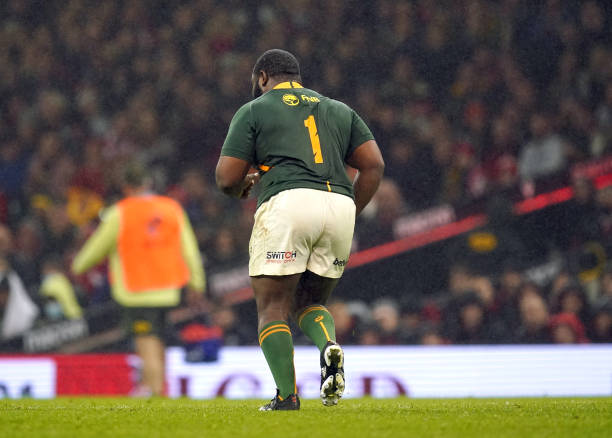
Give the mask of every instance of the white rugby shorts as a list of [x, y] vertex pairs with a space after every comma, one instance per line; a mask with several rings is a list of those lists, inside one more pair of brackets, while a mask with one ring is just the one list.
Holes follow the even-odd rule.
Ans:
[[296, 274], [308, 270], [323, 277], [340, 278], [349, 258], [355, 223], [355, 205], [353, 199], [341, 194], [312, 189], [298, 188], [283, 191], [275, 195], [259, 207], [255, 215], [255, 220], [249, 246], [249, 276], [269, 275], [276, 276]]

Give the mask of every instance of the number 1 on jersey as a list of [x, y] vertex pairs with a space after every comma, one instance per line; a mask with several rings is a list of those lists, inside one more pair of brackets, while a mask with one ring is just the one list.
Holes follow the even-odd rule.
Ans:
[[323, 159], [316, 123], [313, 115], [311, 115], [304, 121], [304, 125], [308, 128], [309, 135], [314, 156], [314, 163], [324, 163]]

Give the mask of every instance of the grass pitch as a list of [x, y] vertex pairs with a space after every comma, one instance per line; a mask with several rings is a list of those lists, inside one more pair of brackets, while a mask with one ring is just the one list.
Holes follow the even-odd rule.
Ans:
[[346, 399], [335, 408], [325, 408], [316, 400], [303, 400], [301, 412], [262, 412], [256, 411], [263, 401], [221, 399], [201, 401], [181, 399], [75, 398], [61, 398], [52, 400], [0, 400], [0, 437], [76, 437], [81, 438], [100, 437], [200, 437], [306, 437], [311, 438], [340, 437], [522, 437], [612, 437], [612, 398], [476, 399], [425, 400], [404, 398], [390, 399]]

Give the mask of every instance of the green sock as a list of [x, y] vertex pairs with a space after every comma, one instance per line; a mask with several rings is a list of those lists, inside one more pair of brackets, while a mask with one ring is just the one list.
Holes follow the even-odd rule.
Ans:
[[306, 308], [298, 318], [298, 325], [302, 330], [316, 345], [321, 352], [328, 341], [335, 341], [335, 327], [333, 317], [325, 307], [321, 305], [314, 305]]
[[297, 392], [296, 388], [294, 362], [293, 361], [293, 344], [291, 332], [289, 327], [285, 321], [274, 321], [266, 325], [259, 333], [259, 342], [272, 374], [278, 389], [280, 397], [285, 398], [289, 395]]

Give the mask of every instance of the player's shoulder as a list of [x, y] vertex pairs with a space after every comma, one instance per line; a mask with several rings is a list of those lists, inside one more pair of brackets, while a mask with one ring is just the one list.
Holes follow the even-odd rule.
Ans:
[[179, 210], [183, 210], [181, 204], [173, 198], [166, 195], [154, 193], [150, 193], [142, 196], [132, 196], [124, 198], [109, 208], [109, 209], [115, 209], [119, 210], [128, 207], [135, 208], [140, 210], [153, 209], [160, 207], [166, 207]]
[[120, 213], [120, 209], [122, 201], [113, 204], [100, 210], [98, 214], [99, 219], [103, 222], [108, 222], [106, 223], [112, 222], [118, 220]]
[[332, 115], [340, 119], [350, 121], [355, 113], [353, 109], [347, 104], [339, 100], [332, 98], [326, 97], [321, 99], [321, 103], [326, 109], [327, 113]]
[[328, 96], [326, 96], [319, 92], [315, 90], [309, 89], [305, 89], [308, 93], [316, 97], [321, 104], [344, 111], [352, 111], [352, 109], [345, 103], [341, 101]]
[[248, 116], [252, 110], [252, 106], [256, 99], [251, 101], [250, 101], [243, 104], [236, 112], [234, 116], [235, 119], [241, 117]]
[[326, 103], [332, 107], [333, 107], [341, 111], [349, 112], [353, 112], [353, 109], [347, 104], [339, 100], [331, 98], [326, 98]]

